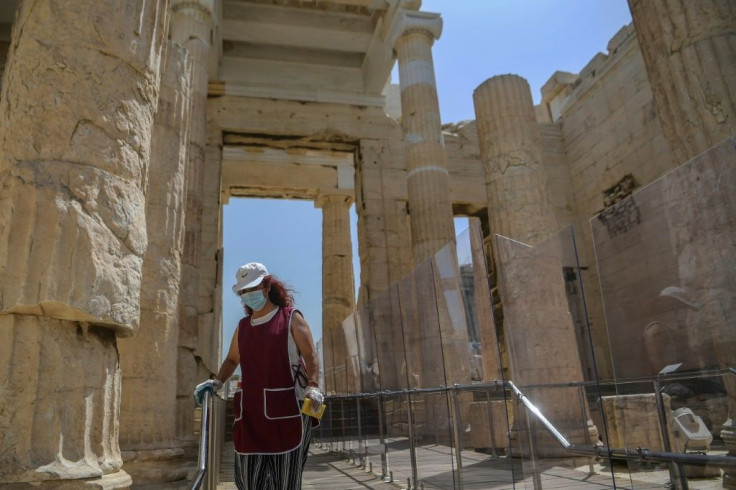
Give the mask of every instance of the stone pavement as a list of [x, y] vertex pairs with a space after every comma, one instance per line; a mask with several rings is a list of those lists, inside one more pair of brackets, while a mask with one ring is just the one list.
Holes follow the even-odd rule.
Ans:
[[[484, 454], [463, 450], [463, 462], [462, 485], [453, 467], [452, 453], [449, 448], [438, 446], [418, 446], [417, 451], [420, 490], [447, 490], [461, 487], [467, 490], [531, 490], [535, 488], [533, 465], [529, 461], [510, 460], [503, 458], [490, 458]], [[635, 488], [639, 490], [663, 488], [668, 486], [669, 473], [665, 467], [629, 473], [627, 465], [623, 463], [614, 465], [615, 486], [611, 480], [611, 467], [602, 467], [597, 461], [590, 466], [587, 458], [539, 460], [536, 465], [539, 474], [537, 483], [545, 490], [601, 490], [619, 488]], [[339, 456], [313, 445], [305, 468], [302, 490], [363, 490], [367, 489], [394, 490], [407, 488], [406, 477], [411, 474], [411, 466], [408, 450], [400, 446], [390, 453], [392, 473], [397, 480], [393, 483], [382, 482], [375, 474], [367, 472]], [[715, 490], [722, 487], [720, 477], [688, 481], [692, 490]], [[234, 483], [221, 483], [217, 490], [235, 490]], [[232, 478], [231, 469], [226, 476]]]

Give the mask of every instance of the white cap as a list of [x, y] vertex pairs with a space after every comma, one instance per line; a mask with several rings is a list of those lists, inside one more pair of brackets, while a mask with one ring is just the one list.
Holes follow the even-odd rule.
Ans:
[[236, 273], [236, 283], [233, 287], [233, 292], [237, 293], [244, 289], [254, 287], [260, 284], [264, 278], [269, 274], [268, 271], [264, 265], [260, 263], [253, 262], [240, 266]]

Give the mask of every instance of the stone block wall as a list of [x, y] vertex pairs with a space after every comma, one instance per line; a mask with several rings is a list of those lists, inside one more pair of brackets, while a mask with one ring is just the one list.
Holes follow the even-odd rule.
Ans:
[[[632, 24], [623, 28], [609, 42], [607, 55], [599, 54], [590, 61], [578, 76], [556, 73], [543, 88], [542, 106], [546, 107], [547, 123], [541, 124], [545, 150], [548, 157], [561, 159], [563, 146], [569, 174], [570, 192], [552, 197], [557, 209], [562, 211], [558, 216], [568, 218], [566, 206], [573, 206], [575, 217], [574, 222], [584, 286], [600, 375], [605, 378], [613, 375], [597, 276], [594, 269], [594, 256], [589, 219], [604, 208], [604, 192], [615, 185], [627, 174], [631, 174], [640, 186], [651, 182], [673, 168], [673, 160], [655, 113], [654, 102], [640, 50]], [[643, 280], [648, 271], [630, 269], [627, 273], [637, 275]], [[548, 170], [562, 177], [561, 169], [553, 167]], [[557, 184], [553, 179], [549, 186], [555, 193]]]

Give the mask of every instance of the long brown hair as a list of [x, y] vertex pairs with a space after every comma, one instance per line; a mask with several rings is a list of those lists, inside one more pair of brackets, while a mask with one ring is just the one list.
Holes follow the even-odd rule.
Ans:
[[[263, 289], [269, 290], [268, 297], [271, 302], [281, 307], [288, 307], [293, 306], [294, 302], [293, 294], [293, 290], [283, 282], [272, 275], [266, 275], [262, 281]], [[253, 315], [253, 310], [249, 307], [245, 305], [245, 309], [248, 315]]]

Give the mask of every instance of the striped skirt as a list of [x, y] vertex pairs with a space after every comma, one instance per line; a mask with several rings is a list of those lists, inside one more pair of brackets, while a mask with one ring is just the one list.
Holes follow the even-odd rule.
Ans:
[[311, 418], [303, 414], [303, 431], [302, 444], [297, 448], [287, 453], [275, 455], [255, 454], [235, 454], [235, 485], [240, 490], [301, 490], [302, 475], [312, 436]]

